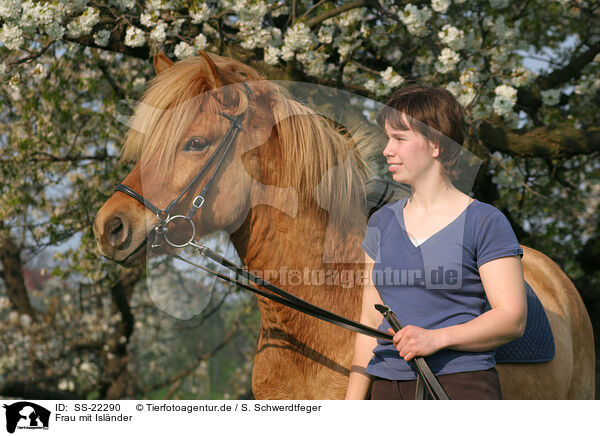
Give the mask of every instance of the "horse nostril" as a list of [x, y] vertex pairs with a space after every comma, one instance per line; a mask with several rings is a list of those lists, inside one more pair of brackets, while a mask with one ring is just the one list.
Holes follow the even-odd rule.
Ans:
[[114, 217], [106, 226], [106, 234], [110, 243], [112, 247], [117, 247], [122, 244], [126, 237], [125, 227], [122, 220], [118, 217]]

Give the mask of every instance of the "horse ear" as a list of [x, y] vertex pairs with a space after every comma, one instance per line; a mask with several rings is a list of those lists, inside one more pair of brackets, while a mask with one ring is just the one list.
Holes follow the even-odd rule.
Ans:
[[154, 54], [153, 63], [156, 72], [156, 74], [158, 74], [172, 66], [175, 63], [167, 57], [164, 53], [161, 52], [155, 55]]
[[215, 86], [213, 87], [216, 89], [221, 87], [222, 85], [221, 79], [216, 66], [214, 62], [206, 52], [200, 49], [199, 53], [205, 60], [207, 63], [211, 71]]

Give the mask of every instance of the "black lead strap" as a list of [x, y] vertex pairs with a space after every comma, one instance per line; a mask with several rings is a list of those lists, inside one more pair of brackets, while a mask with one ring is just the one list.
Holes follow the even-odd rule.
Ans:
[[[414, 363], [416, 367], [418, 376], [417, 379], [416, 392], [415, 399], [427, 399], [425, 392], [426, 387], [431, 398], [439, 400], [449, 400], [449, 397], [427, 364], [424, 358], [419, 356], [414, 358]], [[388, 322], [394, 332], [398, 332], [402, 327], [395, 314], [388, 306], [376, 304], [375, 307], [384, 317]]]
[[272, 292], [267, 292], [206, 268], [176, 254], [171, 254], [171, 256], [190, 264], [231, 283], [235, 284], [254, 293], [282, 304], [314, 317], [350, 330], [359, 333], [380, 339], [391, 341], [393, 336], [386, 333], [360, 323], [351, 320], [341, 316], [308, 302], [289, 293], [267, 281], [234, 264], [227, 259], [205, 246], [192, 245], [204, 256], [219, 264], [224, 266], [232, 271], [238, 276], [252, 281], [258, 285]]

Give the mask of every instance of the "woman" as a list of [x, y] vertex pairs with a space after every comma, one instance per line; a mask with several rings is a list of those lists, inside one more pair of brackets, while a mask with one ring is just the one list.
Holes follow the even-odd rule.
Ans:
[[[394, 180], [411, 186], [411, 196], [382, 208], [370, 217], [363, 245], [367, 275], [375, 280], [364, 288], [361, 322], [394, 334], [393, 343], [357, 334], [346, 399], [415, 399], [416, 374], [413, 358], [423, 356], [451, 399], [502, 399], [500, 384], [495, 367], [494, 349], [523, 335], [526, 322], [526, 298], [521, 260], [523, 252], [507, 219], [497, 208], [466, 196], [451, 181], [464, 136], [464, 122], [461, 108], [451, 93], [443, 89], [412, 86], [398, 90], [378, 115], [377, 120], [389, 139], [383, 152]], [[403, 328], [395, 334], [373, 305], [386, 303], [396, 314]], [[484, 312], [487, 297], [491, 309]]]

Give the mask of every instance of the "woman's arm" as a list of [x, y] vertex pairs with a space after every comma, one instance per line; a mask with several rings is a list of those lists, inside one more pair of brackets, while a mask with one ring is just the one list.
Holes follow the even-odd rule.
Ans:
[[[356, 334], [354, 352], [348, 386], [346, 396], [346, 400], [359, 399], [365, 399], [369, 392], [372, 379], [370, 375], [365, 372], [367, 365], [373, 355], [373, 350], [377, 344], [376, 338], [360, 334]], [[365, 269], [369, 282], [364, 287], [360, 322], [374, 328], [378, 327], [382, 320], [382, 316], [374, 307], [375, 304], [383, 304], [378, 292], [373, 284], [370, 283], [372, 274], [373, 265], [373, 261], [365, 252]]]
[[524, 332], [527, 318], [527, 306], [524, 279], [520, 256], [509, 256], [500, 258], [487, 262], [479, 267], [480, 275], [491, 309], [474, 319], [466, 323], [439, 329], [442, 339], [443, 348], [466, 351], [484, 351], [496, 348], [522, 336]]
[[[479, 267], [480, 275], [491, 309], [472, 320], [465, 323], [438, 329], [430, 330], [410, 325], [406, 326], [394, 335], [394, 343], [401, 357], [408, 361], [416, 356], [428, 356], [444, 348], [456, 350], [478, 352], [493, 349], [522, 336], [526, 325], [527, 309], [526, 297], [522, 265], [519, 256], [508, 256], [489, 261]], [[393, 334], [391, 328], [389, 332]]]

